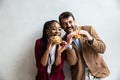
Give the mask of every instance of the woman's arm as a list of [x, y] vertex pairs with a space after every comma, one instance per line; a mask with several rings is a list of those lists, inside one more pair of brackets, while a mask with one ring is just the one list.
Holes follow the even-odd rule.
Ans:
[[61, 62], [61, 56], [63, 52], [63, 51], [67, 49], [67, 44], [64, 40], [62, 43], [63, 44], [59, 44], [57, 50], [56, 58], [55, 63], [56, 66], [60, 64]]
[[43, 56], [42, 56], [40, 61], [43, 66], [46, 66], [48, 62], [48, 59], [50, 50], [51, 49], [47, 48], [44, 53]]
[[52, 45], [52, 40], [49, 40], [47, 46], [47, 48], [44, 53], [41, 59], [41, 64], [44, 66], [46, 66], [48, 62], [49, 54], [52, 48], [53, 44]]

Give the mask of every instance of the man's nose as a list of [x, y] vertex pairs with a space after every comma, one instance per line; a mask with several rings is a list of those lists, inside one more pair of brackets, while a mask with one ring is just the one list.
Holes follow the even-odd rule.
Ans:
[[67, 26], [70, 27], [72, 25], [68, 23], [67, 22]]

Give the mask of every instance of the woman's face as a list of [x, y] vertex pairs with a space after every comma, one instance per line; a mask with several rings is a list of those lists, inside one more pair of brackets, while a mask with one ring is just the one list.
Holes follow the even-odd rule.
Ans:
[[53, 22], [47, 30], [46, 33], [47, 31], [48, 37], [55, 36], [61, 36], [61, 29], [62, 31], [60, 24], [56, 23], [58, 22]]

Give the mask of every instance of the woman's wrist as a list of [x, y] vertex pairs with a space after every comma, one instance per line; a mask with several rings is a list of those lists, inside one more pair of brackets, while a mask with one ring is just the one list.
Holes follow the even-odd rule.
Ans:
[[59, 51], [57, 54], [57, 57], [61, 57], [61, 53]]

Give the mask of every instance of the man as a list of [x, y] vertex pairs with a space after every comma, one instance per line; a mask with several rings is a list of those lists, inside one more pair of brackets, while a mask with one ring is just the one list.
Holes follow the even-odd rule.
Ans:
[[[81, 27], [76, 26], [76, 22], [74, 17], [72, 13], [70, 12], [65, 12], [61, 13], [59, 17], [59, 21], [62, 27], [66, 33], [66, 36], [65, 34], [64, 38], [67, 42], [69, 44], [68, 49], [69, 50], [65, 53], [71, 52], [69, 51], [72, 50], [74, 55], [75, 52], [76, 56], [76, 63], [71, 66], [71, 72], [72, 80], [104, 80], [106, 76], [107, 77], [110, 73], [110, 72], [107, 66], [102, 57], [102, 55], [104, 52], [106, 48], [105, 44], [104, 43], [98, 35], [94, 28], [91, 26], [79, 26]], [[75, 35], [78, 35], [81, 36], [76, 39]], [[67, 62], [72, 61], [69, 57], [68, 59], [69, 61]]]

